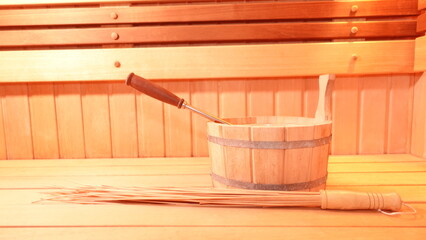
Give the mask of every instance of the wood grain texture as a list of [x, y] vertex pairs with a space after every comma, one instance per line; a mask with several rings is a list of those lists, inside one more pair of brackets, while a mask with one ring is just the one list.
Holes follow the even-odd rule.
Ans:
[[[281, 149], [251, 149], [253, 179], [253, 183], [260, 184], [286, 184], [285, 179], [289, 173], [286, 169], [285, 163], [285, 157], [286, 151]], [[251, 141], [285, 141], [286, 139], [285, 128], [277, 128], [271, 127], [269, 128], [251, 128]]]
[[157, 227], [125, 227], [103, 228], [86, 228], [82, 227], [64, 228], [27, 228], [23, 227], [18, 229], [9, 228], [3, 229], [1, 236], [7, 239], [12, 238], [27, 239], [31, 237], [36, 240], [41, 239], [50, 239], [46, 236], [60, 236], [64, 240], [70, 240], [75, 239], [75, 236], [85, 236], [90, 235], [93, 240], [113, 240], [119, 238], [123, 238], [130, 239], [136, 236], [142, 236], [151, 239], [166, 239], [178, 236], [186, 239], [190, 239], [194, 236], [202, 236], [206, 239], [225, 239], [234, 240], [243, 239], [252, 240], [261, 238], [266, 236], [271, 240], [278, 240], [283, 238], [291, 240], [314, 237], [319, 240], [336, 239], [342, 239], [348, 236], [358, 236], [363, 239], [386, 240], [391, 236], [399, 239], [410, 235], [413, 240], [419, 240], [426, 234], [426, 230], [422, 228], [410, 227], [401, 227], [395, 228], [383, 227], [379, 227], [372, 229], [364, 228], [360, 229], [348, 227], [332, 228], [327, 228], [321, 229], [321, 234], [317, 234], [319, 228], [315, 227], [278, 228], [276, 227], [228, 227], [219, 229], [214, 227], [199, 227], [195, 228], [187, 227], [163, 227], [160, 233]]
[[[218, 117], [218, 90], [217, 81], [196, 81], [190, 83], [191, 97], [191, 105], [203, 111]], [[207, 122], [211, 120], [197, 114], [191, 112], [192, 145], [193, 147], [192, 152], [192, 156], [198, 157], [199, 156], [208, 156], [207, 135]]]
[[247, 112], [247, 99], [246, 95], [247, 81], [243, 80], [228, 80], [224, 81], [218, 81], [219, 105], [219, 116], [228, 118], [233, 117], [239, 117], [246, 116]]
[[[165, 135], [164, 108], [163, 103], [144, 94], [137, 92], [136, 97], [138, 137], [139, 151], [139, 157], [161, 157], [165, 156]], [[155, 83], [160, 85], [161, 87], [161, 83], [157, 82]]]
[[417, 32], [425, 32], [426, 30], [426, 14], [424, 13], [422, 14], [420, 14], [417, 19], [417, 26], [416, 28]]
[[274, 105], [274, 92], [277, 87], [277, 82], [273, 80], [258, 80], [254, 81], [246, 81], [247, 87], [247, 116], [273, 116], [275, 108]]
[[[299, 183], [311, 181], [311, 171], [313, 166], [312, 161], [313, 148], [300, 148], [298, 149], [290, 149], [286, 150], [285, 155], [285, 161], [284, 165], [287, 173], [284, 177], [284, 181], [288, 184], [293, 183]], [[285, 141], [293, 141], [312, 140], [314, 137], [314, 132], [315, 128], [312, 124], [311, 126], [306, 126], [290, 127], [286, 128], [285, 135]], [[309, 191], [309, 189], [298, 189], [298, 191]], [[303, 169], [303, 171], [300, 170]]]
[[332, 112], [333, 126], [333, 131], [332, 154], [358, 154], [359, 130], [359, 96], [360, 80], [356, 77], [338, 77], [335, 82], [333, 94], [333, 108]]
[[414, 67], [414, 71], [418, 72], [422, 72], [426, 71], [426, 36], [424, 37], [420, 37], [416, 38], [415, 43], [415, 54]]
[[7, 159], [30, 159], [34, 158], [32, 135], [30, 114], [28, 98], [28, 84], [8, 84], [1, 87], [2, 93], [2, 105], [4, 125], [7, 154]]
[[387, 95], [388, 91], [389, 77], [374, 78], [368, 77], [362, 77], [360, 80], [361, 87], [360, 98], [360, 123], [359, 147], [358, 150], [360, 154], [379, 153], [385, 153], [386, 135], [386, 120], [388, 115], [387, 108]]
[[28, 85], [28, 89], [30, 112], [31, 125], [34, 153], [34, 158], [38, 159], [42, 159], [46, 158], [55, 159], [59, 158], [59, 149], [56, 114], [54, 90], [52, 83], [34, 83]]
[[109, 86], [105, 83], [89, 83], [81, 85], [82, 97], [82, 107], [83, 115], [84, 133], [85, 141], [86, 157], [91, 158], [108, 158], [112, 157], [111, 127], [110, 120], [109, 101], [108, 94]]
[[[127, 75], [135, 69], [144, 73], [143, 77], [151, 80], [164, 79], [185, 79], [250, 78], [306, 76], [318, 75], [325, 73], [346, 74], [413, 73], [413, 67], [414, 41], [407, 40], [399, 41], [383, 41], [323, 43], [282, 44], [260, 45], [206, 46], [145, 48], [127, 49], [48, 50], [30, 51], [4, 51], [0, 60], [0, 82], [46, 81], [93, 81], [126, 79]], [[114, 67], [114, 62], [118, 60], [122, 63], [120, 68]], [[360, 58], [353, 62], [351, 54], [357, 54]], [[27, 65], [27, 71], [21, 71], [21, 65]], [[319, 57], [327, 54], [327, 58]]]
[[80, 83], [54, 83], [56, 114], [58, 132], [58, 137], [60, 154], [60, 158], [85, 158], [85, 143], [83, 125], [82, 100], [81, 89]]
[[112, 154], [114, 158], [127, 157], [138, 157], [138, 150], [137, 125], [136, 114], [136, 106], [135, 91], [130, 87], [125, 85], [124, 82], [109, 84], [109, 104], [111, 124]]
[[411, 154], [422, 157], [426, 157], [426, 140], [425, 136], [426, 128], [426, 99], [425, 95], [426, 91], [426, 76], [424, 73], [414, 82], [414, 91], [413, 114], [412, 132], [411, 139]]
[[418, 0], [418, 9], [421, 10], [426, 8], [426, 1], [424, 0]]
[[[183, 109], [179, 109], [175, 106], [164, 104], [164, 115], [165, 137], [165, 150], [166, 157], [187, 156], [191, 156], [192, 152], [192, 148], [191, 123], [191, 116], [189, 110]], [[190, 98], [190, 90], [188, 81], [181, 81], [179, 82], [167, 82], [163, 83], [163, 87], [181, 98], [189, 100]]]
[[390, 81], [389, 92], [388, 113], [387, 136], [386, 153], [396, 154], [397, 153], [407, 153], [410, 149], [410, 140], [413, 109], [413, 84], [414, 76], [406, 75], [392, 75]]
[[299, 117], [303, 116], [303, 106], [304, 100], [303, 96], [305, 84], [305, 79], [284, 79], [282, 80], [278, 80], [277, 87], [275, 94], [275, 114], [279, 116], [299, 116]]
[[7, 159], [7, 151], [5, 135], [5, 131], [3, 113], [2, 100], [4, 97], [4, 91], [2, 86], [0, 86], [0, 159]]
[[[5, 14], [0, 16], [0, 26], [9, 25], [15, 26], [30, 25], [56, 25], [79, 24], [103, 24], [136, 23], [181, 22], [256, 20], [275, 19], [309, 19], [355, 17], [380, 16], [394, 16], [417, 15], [416, 2], [411, 0], [373, 1], [323, 1], [275, 2], [259, 1], [254, 3], [240, 2], [213, 4], [207, 0], [195, 0], [191, 3], [205, 2], [211, 3], [168, 6], [153, 6], [133, 7], [126, 9], [115, 8], [105, 9], [92, 8], [66, 9], [24, 9], [2, 10]], [[121, 2], [125, 4], [138, 2], [145, 3], [169, 3], [174, 2], [187, 3], [182, 0], [138, 0], [120, 1], [116, 0], [108, 1], [85, 1], [81, 0], [61, 1], [48, 0], [40, 1], [19, 0], [19, 1], [5, 0], [0, 3], [0, 6], [38, 5], [43, 4], [53, 5], [70, 4], [115, 4]], [[353, 5], [358, 5], [359, 9], [354, 13], [350, 11]], [[112, 11], [117, 13], [118, 18], [114, 19], [109, 16]]]
[[[300, 23], [272, 23], [204, 25], [170, 26], [127, 27], [113, 28], [93, 28], [61, 29], [33, 30], [6, 30], [0, 32], [0, 47], [45, 46], [83, 45], [150, 43], [165, 43], [220, 42], [266, 41], [332, 39], [347, 38], [375, 38], [396, 37], [400, 38], [417, 36], [415, 20], [404, 20], [402, 21], [360, 22]], [[350, 29], [355, 26], [358, 28], [358, 32], [354, 34]], [[118, 34], [117, 39], [111, 37], [112, 32]]]
[[[245, 182], [253, 182], [253, 174], [252, 153], [251, 149], [245, 148], [237, 148], [228, 146], [224, 146], [223, 151], [224, 155], [223, 156], [225, 167], [226, 178]], [[222, 128], [222, 137], [228, 139], [237, 139], [251, 141], [251, 135], [250, 128], [246, 126], [236, 127], [232, 127], [225, 124]]]

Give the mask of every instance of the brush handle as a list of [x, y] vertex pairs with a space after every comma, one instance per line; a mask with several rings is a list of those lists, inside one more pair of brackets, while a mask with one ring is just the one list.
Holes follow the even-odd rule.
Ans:
[[402, 202], [400, 196], [396, 193], [373, 193], [361, 192], [339, 191], [328, 191], [320, 190], [321, 202], [321, 209], [348, 210], [365, 210], [369, 209], [382, 210], [390, 210], [395, 212], [401, 210]]
[[163, 102], [166, 103], [170, 104], [179, 108], [181, 108], [184, 102], [185, 102], [183, 98], [180, 98], [174, 94], [158, 85], [139, 76], [134, 74], [135, 73], [130, 73], [126, 80], [126, 85], [128, 85], [143, 93]]

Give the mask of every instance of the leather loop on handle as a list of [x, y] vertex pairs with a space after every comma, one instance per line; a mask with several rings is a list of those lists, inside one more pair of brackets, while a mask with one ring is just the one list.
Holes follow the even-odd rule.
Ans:
[[180, 98], [174, 94], [158, 85], [155, 84], [133, 73], [130, 73], [126, 80], [126, 85], [128, 85], [143, 93], [163, 102], [173, 105], [179, 108], [181, 108], [184, 102], [184, 99]]
[[320, 190], [321, 200], [321, 209], [348, 210], [366, 210], [370, 209], [379, 210], [388, 210], [396, 212], [400, 210], [402, 206], [402, 202], [400, 196], [396, 193], [372, 193], [362, 192], [340, 191], [330, 191]]

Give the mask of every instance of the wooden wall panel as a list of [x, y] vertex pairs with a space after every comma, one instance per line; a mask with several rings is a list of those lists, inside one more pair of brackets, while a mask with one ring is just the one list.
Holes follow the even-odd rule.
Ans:
[[[165, 132], [164, 119], [164, 108], [163, 103], [144, 94], [138, 92], [136, 93], [137, 103], [137, 120], [138, 134], [139, 156], [142, 157], [165, 157], [165, 137], [164, 130]], [[160, 81], [156, 83], [162, 85]]]
[[273, 80], [255, 80], [251, 81], [247, 81], [247, 116], [269, 116], [274, 115], [274, 92], [277, 87], [277, 82]]
[[[0, 87], [3, 91], [2, 108], [5, 136], [5, 147], [2, 159], [25, 158], [40, 158], [39, 154], [47, 149], [54, 149], [48, 154], [59, 154], [59, 158], [144, 157], [181, 156], [208, 156], [205, 124], [207, 120], [186, 110], [167, 105], [137, 92], [121, 83], [54, 83], [41, 91], [36, 91], [40, 84], [30, 83], [29, 87], [25, 84], [8, 84]], [[425, 147], [425, 115], [424, 106], [426, 90], [423, 77], [414, 82], [414, 75], [408, 74], [395, 75], [336, 77], [333, 95], [333, 131], [332, 154], [374, 154], [411, 152], [420, 156], [424, 155]], [[242, 117], [252, 115], [277, 115], [294, 116], [313, 115], [317, 104], [318, 88], [317, 78], [290, 78], [286, 79], [175, 81], [160, 82], [163, 86], [202, 110], [224, 117]], [[38, 151], [35, 141], [47, 143], [41, 149], [39, 144]], [[38, 114], [46, 108], [49, 115], [35, 116]], [[47, 141], [43, 140], [57, 135], [58, 140]], [[411, 137], [411, 122], [414, 126]], [[54, 156], [45, 154], [45, 158]]]
[[396, 154], [397, 153], [405, 153], [409, 152], [410, 137], [400, 137], [403, 136], [410, 136], [411, 132], [413, 99], [413, 84], [414, 76], [406, 75], [390, 75], [389, 98], [388, 107], [387, 144], [386, 153]]
[[387, 96], [389, 80], [388, 76], [384, 76], [382, 77], [363, 77], [360, 81], [361, 86], [360, 99], [360, 118], [359, 122], [360, 126], [359, 145], [358, 151], [362, 154], [384, 153], [385, 146], [387, 110]]
[[[164, 115], [165, 137], [165, 153], [166, 157], [191, 156], [192, 154], [192, 150], [191, 121], [191, 116], [189, 111], [185, 109], [179, 109], [174, 106], [165, 103], [164, 108]], [[163, 87], [174, 93], [178, 96], [185, 99], [190, 99], [190, 86], [188, 81], [181, 81], [177, 82], [167, 82], [163, 84]]]
[[331, 150], [332, 154], [358, 154], [359, 116], [359, 78], [355, 77], [344, 77], [342, 78], [336, 78], [333, 93], [332, 111], [333, 115], [332, 114], [333, 126], [332, 124], [333, 140]]
[[276, 115], [287, 116], [303, 116], [304, 90], [305, 81], [302, 79], [284, 79], [282, 80], [277, 80], [278, 82], [277, 84], [278, 86], [275, 93], [275, 111]]
[[39, 83], [37, 84], [32, 84], [28, 85], [29, 100], [30, 110], [31, 126], [33, 140], [34, 158], [39, 159], [54, 159], [59, 158], [59, 149], [57, 127], [54, 90], [52, 83]]
[[34, 158], [33, 149], [30, 114], [28, 100], [28, 88], [27, 84], [8, 84], [2, 86], [2, 105], [7, 153], [7, 159], [30, 159]]
[[414, 91], [413, 114], [412, 134], [411, 138], [411, 154], [412, 154], [426, 158], [426, 76], [424, 73], [414, 82]]
[[223, 80], [218, 82], [219, 102], [219, 116], [221, 117], [228, 118], [246, 116], [247, 114], [247, 99], [246, 95], [247, 91], [247, 81], [243, 80], [233, 80], [227, 81]]
[[120, 82], [121, 83], [115, 83], [109, 84], [109, 104], [111, 124], [112, 154], [113, 157], [139, 157], [138, 149], [136, 107], [136, 101], [135, 94], [133, 89]]
[[91, 158], [112, 158], [112, 152], [110, 114], [108, 93], [109, 87], [107, 83], [89, 83], [82, 85], [81, 89], [82, 93], [82, 105], [85, 141], [86, 157]]
[[[190, 83], [191, 89], [191, 97], [190, 101], [193, 106], [213, 115], [216, 116], [218, 115], [218, 90], [217, 81], [196, 81]], [[207, 121], [211, 121], [195, 113], [191, 113], [191, 118], [192, 126], [191, 124], [192, 134], [192, 147], [193, 145], [192, 154], [194, 156], [208, 156], [207, 137]]]
[[81, 88], [80, 83], [58, 83], [54, 85], [55, 95], [56, 115], [58, 130], [58, 135], [60, 155], [61, 158], [86, 158], [85, 149], [85, 143], [83, 126], [82, 99]]
[[4, 94], [3, 88], [4, 87], [0, 86], [0, 159], [7, 159], [7, 152], [5, 136], [5, 130], [3, 116], [2, 100], [4, 98], [3, 94]]

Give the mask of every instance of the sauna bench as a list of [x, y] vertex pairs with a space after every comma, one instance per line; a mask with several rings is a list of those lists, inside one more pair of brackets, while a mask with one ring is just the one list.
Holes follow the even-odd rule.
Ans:
[[120, 159], [36, 160], [0, 160], [0, 240], [19, 239], [103, 239], [278, 239], [425, 239], [426, 233], [426, 160], [409, 155], [373, 155], [371, 156], [330, 156], [327, 189], [338, 189], [381, 192], [394, 191], [399, 193], [403, 200], [417, 209], [417, 215], [387, 216], [375, 211], [355, 211], [349, 212], [302, 208], [270, 209], [257, 209], [194, 207], [154, 205], [82, 205], [63, 203], [32, 203], [43, 197], [42, 192], [52, 191], [60, 187], [72, 187], [88, 185], [133, 186], [146, 186], [211, 187], [209, 158], [166, 158]]

